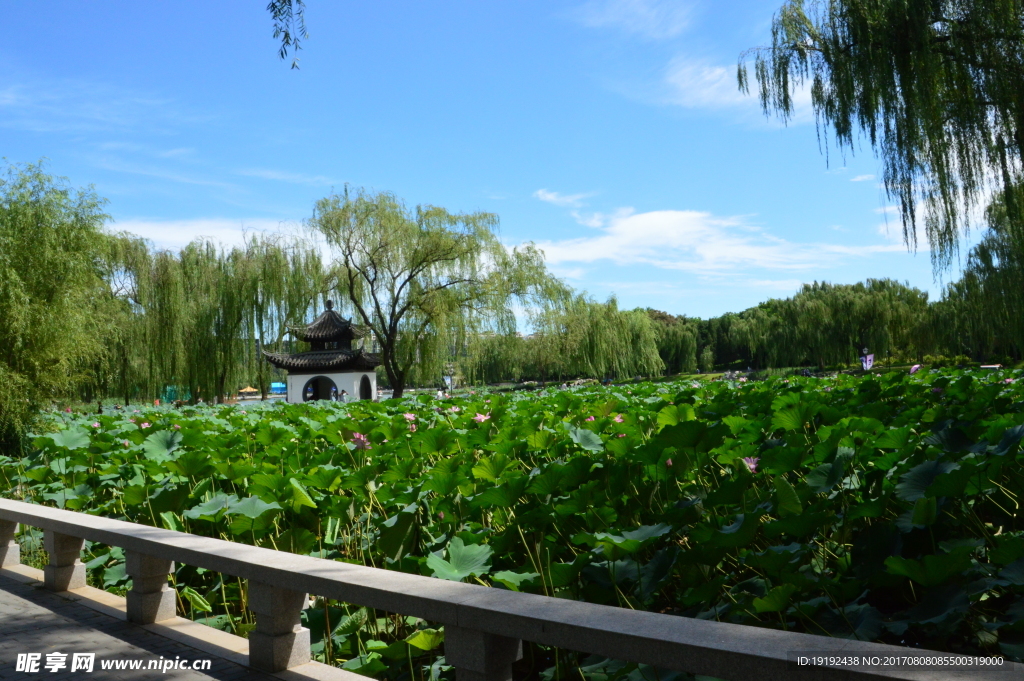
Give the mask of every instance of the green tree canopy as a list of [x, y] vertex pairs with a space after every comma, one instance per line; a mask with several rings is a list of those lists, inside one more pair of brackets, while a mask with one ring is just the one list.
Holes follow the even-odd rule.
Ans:
[[546, 272], [542, 253], [531, 245], [507, 250], [497, 236], [498, 217], [488, 213], [456, 214], [435, 206], [419, 206], [412, 212], [391, 193], [346, 192], [341, 195], [332, 195], [317, 202], [309, 226], [323, 236], [336, 255], [333, 284], [341, 291], [362, 323], [371, 330], [379, 344], [383, 368], [396, 397], [400, 397], [409, 380], [438, 381], [453, 349], [465, 346], [467, 339], [486, 330], [504, 335], [515, 331], [514, 302], [533, 304], [563, 294], [563, 287]]
[[[907, 245], [917, 246], [918, 209], [923, 207], [923, 223], [936, 270], [950, 265], [960, 238], [970, 226], [970, 210], [987, 195], [993, 184], [1008, 188], [1021, 179], [1024, 139], [1024, 2], [1009, 0], [788, 0], [773, 20], [771, 45], [743, 53], [739, 69], [740, 89], [747, 90], [746, 54], [754, 53], [754, 71], [763, 111], [788, 119], [794, 112], [794, 92], [808, 85], [819, 126], [831, 128], [839, 147], [852, 152], [858, 132], [865, 134], [883, 162], [883, 183], [889, 196], [899, 203]], [[1023, 209], [1010, 198], [1005, 207], [1014, 215]]]
[[109, 237], [104, 231], [103, 203], [91, 189], [73, 191], [63, 178], [50, 177], [40, 165], [9, 166], [4, 177], [0, 177], [0, 386], [0, 445], [12, 446], [39, 408], [69, 395], [88, 375], [90, 366], [102, 353], [111, 331], [111, 307], [113, 298], [108, 283], [112, 267], [108, 257], [112, 251]]

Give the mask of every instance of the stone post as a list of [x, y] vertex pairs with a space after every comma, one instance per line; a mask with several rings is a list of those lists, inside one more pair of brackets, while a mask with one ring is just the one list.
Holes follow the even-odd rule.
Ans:
[[139, 624], [148, 624], [172, 618], [176, 616], [176, 592], [168, 586], [168, 575], [175, 569], [172, 561], [158, 558], [133, 551], [126, 551], [126, 571], [132, 580], [132, 589], [126, 594], [127, 620]]
[[521, 640], [454, 626], [445, 625], [445, 658], [447, 663], [456, 667], [456, 681], [512, 681], [512, 664], [522, 658], [522, 644]]
[[86, 568], [79, 558], [84, 544], [84, 539], [45, 529], [44, 536], [44, 547], [49, 555], [49, 564], [44, 567], [44, 587], [53, 591], [64, 591], [79, 588], [86, 586]]
[[310, 631], [300, 625], [300, 614], [308, 605], [307, 594], [250, 580], [248, 588], [248, 607], [256, 616], [256, 627], [249, 635], [249, 663], [252, 668], [273, 673], [310, 662]]
[[20, 564], [20, 547], [15, 538], [18, 524], [12, 521], [0, 520], [0, 568], [13, 566]]

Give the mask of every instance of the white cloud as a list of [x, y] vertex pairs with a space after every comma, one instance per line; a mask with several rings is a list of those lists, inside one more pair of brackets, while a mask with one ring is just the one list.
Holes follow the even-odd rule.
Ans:
[[666, 210], [635, 214], [622, 212], [609, 216], [599, 235], [556, 241], [543, 241], [536, 243], [546, 254], [548, 262], [555, 266], [571, 263], [590, 263], [605, 260], [621, 266], [636, 265], [691, 272], [704, 275], [728, 275], [756, 268], [771, 270], [806, 270], [833, 263], [845, 256], [858, 256], [903, 250], [900, 244], [884, 244], [855, 246], [815, 243], [792, 243], [749, 225], [740, 217], [720, 218], [705, 212]]
[[605, 216], [600, 213], [584, 214], [578, 211], [572, 211], [571, 214], [578, 224], [594, 228], [599, 228], [605, 225]]
[[177, 251], [198, 238], [208, 238], [226, 247], [240, 245], [244, 242], [246, 234], [254, 232], [268, 232], [275, 233], [298, 228], [298, 224], [267, 219], [236, 219], [202, 218], [187, 220], [166, 220], [128, 219], [115, 222], [111, 227], [113, 231], [126, 231], [152, 241], [159, 248]]
[[666, 70], [665, 80], [671, 91], [670, 98], [672, 103], [689, 108], [715, 108], [756, 105], [756, 99], [739, 91], [735, 70], [701, 61], [696, 61], [683, 57], [676, 57], [669, 64]]
[[601, 228], [607, 223], [609, 219], [619, 219], [627, 217], [633, 213], [633, 208], [618, 208], [613, 214], [607, 214], [599, 212], [589, 213], [589, 214], [574, 210], [569, 213], [578, 224], [594, 228]]
[[[686, 108], [715, 110], [732, 109], [763, 120], [763, 115], [756, 92], [756, 83], [752, 82], [749, 94], [740, 91], [735, 66], [727, 67], [685, 55], [679, 55], [671, 60], [667, 66], [664, 73], [665, 102]], [[789, 122], [798, 124], [813, 121], [810, 90], [806, 85], [793, 92], [793, 112]]]
[[858, 182], [874, 180], [876, 175], [870, 174], [866, 174], [864, 175], [859, 175], [855, 177], [850, 180], [852, 182]]
[[317, 186], [327, 186], [341, 184], [336, 181], [320, 175], [310, 175], [265, 169], [245, 169], [237, 172], [238, 175], [285, 182], [295, 184], [301, 184]]
[[575, 17], [585, 26], [596, 28], [612, 28], [653, 40], [660, 40], [674, 38], [683, 32], [689, 24], [694, 3], [677, 0], [589, 0], [574, 11]]
[[885, 206], [874, 209], [875, 213], [887, 215], [898, 215], [900, 210], [898, 206]]
[[582, 205], [583, 200], [594, 195], [594, 192], [568, 195], [564, 195], [554, 191], [550, 191], [546, 189], [539, 189], [532, 195], [538, 199], [559, 206], [569, 206], [578, 207]]

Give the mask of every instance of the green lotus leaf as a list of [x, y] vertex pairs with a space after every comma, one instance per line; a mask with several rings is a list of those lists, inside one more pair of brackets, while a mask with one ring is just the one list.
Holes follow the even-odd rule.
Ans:
[[46, 436], [53, 442], [55, 446], [71, 450], [81, 449], [89, 446], [90, 442], [90, 437], [88, 431], [80, 427], [74, 427]]
[[240, 514], [248, 518], [253, 519], [260, 517], [269, 510], [281, 509], [281, 506], [275, 502], [269, 503], [263, 501], [257, 497], [250, 496], [233, 503], [228, 506], [225, 511], [225, 515]]
[[466, 545], [460, 537], [454, 537], [448, 545], [448, 561], [434, 554], [427, 556], [426, 565], [434, 571], [432, 576], [453, 581], [461, 581], [471, 576], [480, 576], [489, 572], [492, 553], [491, 547], [485, 544]]
[[180, 431], [160, 430], [149, 434], [142, 443], [143, 447], [143, 451], [147, 457], [160, 461], [164, 461], [168, 459], [171, 453], [178, 449], [182, 439]]

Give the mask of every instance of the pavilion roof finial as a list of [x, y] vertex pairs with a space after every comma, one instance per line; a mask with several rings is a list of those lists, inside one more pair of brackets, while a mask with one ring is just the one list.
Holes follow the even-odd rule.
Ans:
[[333, 301], [331, 300], [327, 300], [326, 302], [326, 306], [327, 310], [332, 310], [333, 308]]

